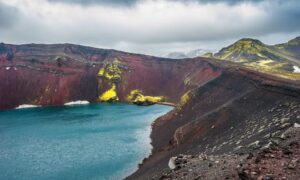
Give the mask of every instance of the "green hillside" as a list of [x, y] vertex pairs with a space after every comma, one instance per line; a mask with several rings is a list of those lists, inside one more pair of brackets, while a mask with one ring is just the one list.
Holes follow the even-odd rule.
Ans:
[[300, 37], [291, 40], [286, 43], [276, 45], [272, 46], [271, 45], [267, 45], [258, 40], [254, 39], [246, 38], [240, 40], [229, 46], [222, 49], [218, 52], [213, 55], [214, 58], [231, 61], [242, 64], [253, 69], [274, 74], [286, 77], [293, 78], [296, 76], [297, 80], [300, 73], [294, 73], [295, 67], [300, 67]]
[[275, 45], [275, 46], [278, 50], [280, 53], [284, 54], [293, 58], [300, 63], [300, 36], [298, 37], [297, 37], [291, 40], [286, 43]]

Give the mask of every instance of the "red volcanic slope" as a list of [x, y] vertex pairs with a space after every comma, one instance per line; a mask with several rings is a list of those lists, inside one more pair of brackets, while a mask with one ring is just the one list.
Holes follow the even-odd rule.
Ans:
[[68, 44], [48, 45], [39, 45], [35, 44], [23, 45], [14, 45], [0, 44], [0, 109], [12, 108], [22, 104], [55, 105], [61, 105], [69, 101], [82, 100], [87, 100], [91, 102], [96, 102], [103, 87], [98, 82], [97, 74], [104, 62], [109, 62], [116, 58], [122, 63], [123, 67], [122, 79], [117, 88], [118, 95], [121, 101], [125, 101], [125, 98], [131, 90], [136, 89], [142, 90], [144, 94], [154, 96], [165, 96], [168, 102], [174, 103], [178, 102], [182, 94], [220, 75], [220, 69], [205, 61], [191, 60], [186, 61], [182, 60], [177, 61], [153, 57], [127, 53], [111, 50], [106, 50]]

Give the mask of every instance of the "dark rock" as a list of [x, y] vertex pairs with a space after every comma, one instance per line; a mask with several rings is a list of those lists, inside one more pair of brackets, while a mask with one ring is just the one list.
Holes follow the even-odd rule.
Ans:
[[287, 148], [283, 148], [282, 152], [284, 153], [282, 154], [289, 155], [291, 154], [294, 153]]
[[254, 157], [253, 153], [249, 153], [247, 157], [247, 159], [252, 159]]
[[238, 171], [238, 175], [241, 180], [248, 180], [249, 178], [249, 177], [245, 170], [243, 169]]

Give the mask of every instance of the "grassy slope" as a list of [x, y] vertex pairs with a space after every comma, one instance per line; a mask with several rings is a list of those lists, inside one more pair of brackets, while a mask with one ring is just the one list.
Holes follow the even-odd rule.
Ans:
[[300, 66], [300, 37], [295, 38], [286, 43], [273, 46], [267, 45], [258, 40], [245, 38], [238, 41], [231, 45], [220, 50], [218, 53], [214, 54], [214, 57], [219, 59], [233, 61], [245, 65], [245, 66], [262, 72], [269, 73], [279, 76], [291, 79], [300, 79], [300, 74], [293, 73], [293, 66]]

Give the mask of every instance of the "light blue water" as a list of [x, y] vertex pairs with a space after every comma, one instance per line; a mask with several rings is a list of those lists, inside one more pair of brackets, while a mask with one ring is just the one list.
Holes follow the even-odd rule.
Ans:
[[123, 104], [95, 104], [93, 105], [66, 107], [34, 108], [30, 109], [12, 110], [0, 112], [0, 180], [7, 180], [74, 180], [78, 179], [83, 180], [122, 179], [137, 169], [137, 164], [150, 153], [151, 149], [150, 140], [150, 126], [153, 120], [171, 110], [171, 107], [159, 105], [155, 105], [146, 107]]

